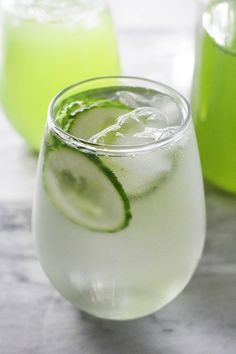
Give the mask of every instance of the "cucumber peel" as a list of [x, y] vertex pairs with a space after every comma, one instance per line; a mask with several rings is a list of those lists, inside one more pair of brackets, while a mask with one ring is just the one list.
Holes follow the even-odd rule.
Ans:
[[60, 211], [65, 216], [71, 221], [93, 231], [100, 232], [107, 232], [112, 233], [123, 229], [128, 226], [131, 216], [129, 199], [124, 191], [122, 186], [112, 171], [102, 163], [102, 162], [97, 156], [79, 151], [63, 145], [54, 150], [49, 150], [45, 157], [43, 172], [44, 186], [52, 202]]

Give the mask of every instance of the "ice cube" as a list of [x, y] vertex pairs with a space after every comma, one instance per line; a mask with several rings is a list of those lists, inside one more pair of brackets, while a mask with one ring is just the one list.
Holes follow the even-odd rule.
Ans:
[[114, 124], [101, 131], [90, 138], [90, 142], [94, 143], [110, 145], [139, 145], [151, 143], [159, 140], [163, 138], [167, 137], [175, 131], [178, 127], [178, 125], [174, 126], [169, 121], [169, 116], [163, 114], [162, 111], [154, 107], [139, 107], [126, 114], [119, 116], [116, 120]]
[[182, 124], [183, 116], [178, 105], [173, 98], [172, 98], [167, 95], [160, 94], [153, 97], [151, 101], [151, 105], [157, 109], [161, 111], [164, 116], [168, 117], [168, 126], [175, 126], [175, 125], [179, 126]]
[[147, 90], [146, 95], [142, 92], [142, 94], [126, 91], [118, 91], [116, 94], [120, 102], [130, 107], [131, 108], [135, 109], [139, 107], [149, 107], [156, 108], [163, 115], [168, 118], [169, 125], [180, 125], [182, 122], [182, 115], [178, 105], [176, 101], [171, 97], [165, 94], [158, 92], [153, 93]]
[[131, 108], [137, 108], [143, 105], [145, 105], [146, 101], [143, 97], [142, 95], [136, 94], [132, 92], [124, 91], [118, 91], [116, 94], [116, 95], [121, 103]]

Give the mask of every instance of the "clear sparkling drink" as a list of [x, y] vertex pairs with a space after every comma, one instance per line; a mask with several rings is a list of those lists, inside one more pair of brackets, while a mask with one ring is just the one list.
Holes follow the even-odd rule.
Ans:
[[162, 85], [146, 80], [126, 78], [105, 78], [88, 81], [66, 90], [52, 102], [39, 163], [33, 221], [33, 226], [40, 261], [45, 272], [58, 291], [75, 306], [98, 317], [121, 320], [137, 318], [151, 313], [161, 308], [175, 298], [189, 281], [201, 256], [205, 233], [205, 214], [203, 188], [198, 153], [188, 107], [184, 99], [174, 91]]
[[105, 2], [100, 0], [56, 0], [47, 1], [41, 0], [2, 0], [3, 59], [1, 77], [1, 99], [5, 113], [12, 124], [34, 150], [38, 150], [40, 143], [47, 113], [47, 108], [53, 96], [64, 87], [80, 80], [84, 80], [95, 76], [119, 74], [120, 70], [116, 42], [111, 16]]

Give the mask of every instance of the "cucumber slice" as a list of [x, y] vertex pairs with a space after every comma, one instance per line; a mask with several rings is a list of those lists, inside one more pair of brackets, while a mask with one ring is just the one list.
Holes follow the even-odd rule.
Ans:
[[114, 124], [115, 118], [124, 114], [130, 112], [130, 109], [126, 108], [107, 106], [109, 107], [96, 107], [82, 111], [76, 115], [70, 127], [69, 132], [73, 136], [81, 138], [85, 140], [89, 140], [90, 138], [98, 133], [107, 127]]
[[[156, 151], [142, 155], [122, 157], [121, 156], [113, 157], [109, 156], [107, 157], [101, 156], [100, 159], [103, 163], [106, 166], [114, 173], [124, 189], [129, 198], [138, 198], [147, 194], [162, 184], [172, 172], [174, 164], [174, 156], [171, 156], [171, 152], [165, 149]], [[108, 106], [109, 107], [96, 107], [80, 112], [70, 126], [69, 133], [77, 137], [81, 137], [87, 140], [108, 127], [114, 124], [115, 118], [130, 112], [128, 108]], [[104, 143], [117, 145], [119, 138], [114, 134], [110, 134], [106, 138]], [[126, 125], [125, 129], [127, 129], [126, 133], [128, 134], [130, 127]]]
[[94, 231], [101, 232], [115, 232], [128, 226], [131, 217], [129, 201], [121, 185], [114, 174], [104, 165], [98, 157], [75, 150], [65, 146], [61, 146], [54, 150], [49, 151], [45, 158], [43, 173], [45, 187], [54, 205], [69, 219], [75, 223]]
[[163, 150], [164, 151], [156, 151], [142, 155], [123, 157], [103, 157], [101, 158], [104, 164], [110, 169], [111, 169], [121, 183], [129, 198], [138, 198], [149, 193], [157, 188], [171, 175], [174, 168], [175, 159], [174, 154]]

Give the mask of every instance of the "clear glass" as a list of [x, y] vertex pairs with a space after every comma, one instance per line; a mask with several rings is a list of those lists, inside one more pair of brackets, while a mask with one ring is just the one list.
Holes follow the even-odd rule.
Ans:
[[192, 95], [192, 99], [193, 117], [195, 125], [204, 175], [206, 179], [215, 185], [229, 192], [236, 193], [236, 112], [236, 105], [235, 101], [236, 91], [236, 2], [234, 1], [220, 0], [222, 1], [209, 1], [201, 19], [196, 49], [196, 59]]
[[[202, 178], [197, 147], [188, 105], [184, 98], [169, 87], [153, 81], [129, 77], [110, 77], [94, 79], [79, 83], [64, 90], [52, 101], [49, 110], [48, 120], [39, 160], [33, 216], [33, 227], [39, 259], [44, 270], [51, 282], [60, 293], [75, 306], [88, 313], [101, 318], [120, 320], [134, 319], [150, 314], [166, 305], [178, 295], [190, 280], [201, 256], [205, 235], [205, 208]], [[85, 93], [92, 89], [113, 89], [118, 87], [120, 92], [132, 87], [147, 94], [154, 92], [172, 101], [172, 105], [168, 106], [166, 112], [167, 120], [178, 111], [181, 121], [180, 126], [170, 134], [151, 143], [123, 145], [96, 143], [71, 134], [60, 126], [56, 118], [65, 101], [76, 95], [78, 103], [82, 101]], [[83, 200], [83, 205], [77, 200], [86, 188], [89, 192]], [[146, 105], [150, 110], [154, 103], [153, 99], [149, 101], [143, 96]], [[100, 117], [96, 115], [93, 125], [87, 127], [92, 130]], [[71, 174], [81, 181], [81, 191]], [[85, 208], [86, 218], [81, 217], [81, 208]], [[62, 179], [66, 179], [68, 184], [61, 183]], [[173, 101], [177, 110], [173, 111]], [[140, 103], [135, 111], [142, 107]], [[84, 121], [80, 117], [79, 124]]]
[[48, 106], [53, 96], [65, 87], [81, 80], [96, 76], [120, 74], [120, 69], [115, 35], [111, 16], [105, 1], [97, 0], [49, 0], [2, 0], [1, 4], [2, 16], [2, 25], [3, 59], [1, 67], [1, 99], [6, 115], [14, 127], [34, 150], [39, 150]]

